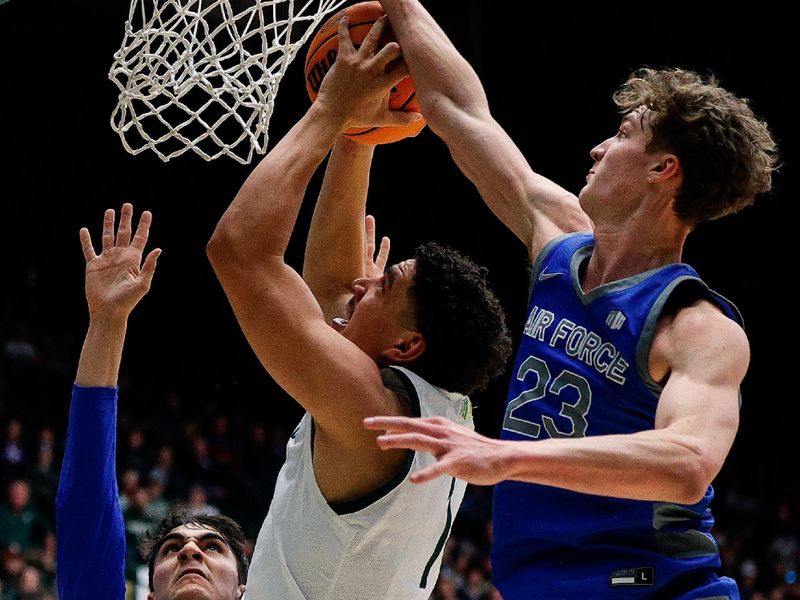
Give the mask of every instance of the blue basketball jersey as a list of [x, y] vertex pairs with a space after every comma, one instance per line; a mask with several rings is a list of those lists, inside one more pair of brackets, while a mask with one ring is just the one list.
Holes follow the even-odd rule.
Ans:
[[[527, 320], [512, 375], [501, 438], [527, 441], [550, 438], [624, 434], [653, 429], [661, 386], [649, 376], [648, 356], [655, 326], [667, 302], [679, 292], [714, 302], [729, 318], [742, 322], [734, 306], [706, 286], [690, 266], [675, 263], [583, 292], [580, 283], [581, 268], [591, 255], [595, 241], [590, 234], [571, 234], [554, 239], [542, 250], [533, 267]], [[493, 510], [494, 542], [492, 552], [493, 579], [505, 600], [631, 598], [739, 598], [733, 581], [717, 579], [713, 572], [720, 564], [718, 547], [710, 532], [714, 522], [709, 507], [714, 492], [710, 486], [702, 501], [692, 506], [621, 499], [579, 493], [543, 485], [507, 481], [496, 485]], [[714, 590], [712, 594], [690, 595], [699, 588]]]

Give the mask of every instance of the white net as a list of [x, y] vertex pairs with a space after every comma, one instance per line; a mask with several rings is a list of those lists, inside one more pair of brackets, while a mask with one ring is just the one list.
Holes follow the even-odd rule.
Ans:
[[208, 161], [226, 155], [246, 165], [255, 153], [264, 154], [268, 140], [268, 126], [279, 84], [289, 64], [323, 17], [343, 4], [347, 0], [131, 0], [129, 18], [125, 25], [125, 35], [108, 76], [120, 89], [117, 106], [111, 116], [111, 124], [129, 153], [138, 154], [149, 148], [166, 161], [191, 149]]

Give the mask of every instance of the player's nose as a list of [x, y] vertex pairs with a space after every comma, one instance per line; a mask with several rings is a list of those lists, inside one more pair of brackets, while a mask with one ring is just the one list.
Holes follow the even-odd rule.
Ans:
[[597, 163], [601, 160], [605, 153], [605, 146], [606, 142], [604, 141], [591, 149], [590, 154], [591, 158]]
[[203, 554], [198, 545], [192, 540], [188, 540], [178, 554], [178, 558], [181, 563], [189, 560], [202, 560]]

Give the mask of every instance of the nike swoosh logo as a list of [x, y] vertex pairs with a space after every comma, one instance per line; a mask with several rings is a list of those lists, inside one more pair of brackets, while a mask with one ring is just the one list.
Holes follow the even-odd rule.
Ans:
[[539, 282], [555, 277], [563, 275], [563, 272], [553, 272], [547, 273], [547, 268], [546, 268], [539, 274], [538, 279]]

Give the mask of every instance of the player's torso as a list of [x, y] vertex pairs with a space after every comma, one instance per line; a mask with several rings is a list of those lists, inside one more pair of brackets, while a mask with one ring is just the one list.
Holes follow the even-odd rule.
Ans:
[[584, 295], [578, 280], [578, 269], [591, 253], [590, 237], [568, 236], [555, 246], [540, 264], [534, 265], [533, 286], [522, 337], [512, 373], [508, 396], [509, 402], [503, 428], [507, 439], [537, 439], [625, 433], [652, 428], [660, 389], [647, 373], [647, 355], [660, 304], [664, 302], [676, 277], [695, 275], [684, 265], [675, 265], [602, 286]]
[[[464, 483], [444, 477], [425, 485], [411, 485], [407, 474], [433, 463], [432, 457], [426, 453], [411, 454], [408, 464], [394, 479], [371, 494], [354, 502], [331, 504], [324, 499], [316, 483], [312, 464], [313, 420], [306, 414], [287, 445], [287, 459], [280, 473], [269, 513], [259, 534], [249, 575], [245, 600], [413, 600], [427, 600], [437, 579], [443, 547], [466, 487]], [[393, 368], [390, 373], [408, 390], [414, 414], [422, 416], [441, 415], [465, 425], [472, 426], [469, 400], [464, 397], [443, 393], [406, 370]]]
[[[578, 234], [557, 239], [543, 251], [532, 272], [532, 292], [522, 339], [512, 375], [502, 433], [503, 439], [526, 440], [632, 433], [653, 428], [660, 387], [648, 374], [648, 355], [657, 320], [670, 295], [679, 285], [700, 283], [695, 272], [685, 265], [671, 265], [602, 286], [584, 295], [579, 283], [580, 266], [591, 256], [592, 236]], [[497, 585], [506, 600], [525, 599], [648, 597], [681, 572], [718, 566], [718, 549], [709, 533], [713, 520], [708, 505], [714, 492], [709, 488], [706, 498], [694, 506], [624, 500], [576, 493], [552, 487], [505, 481], [495, 489], [493, 568]]]

